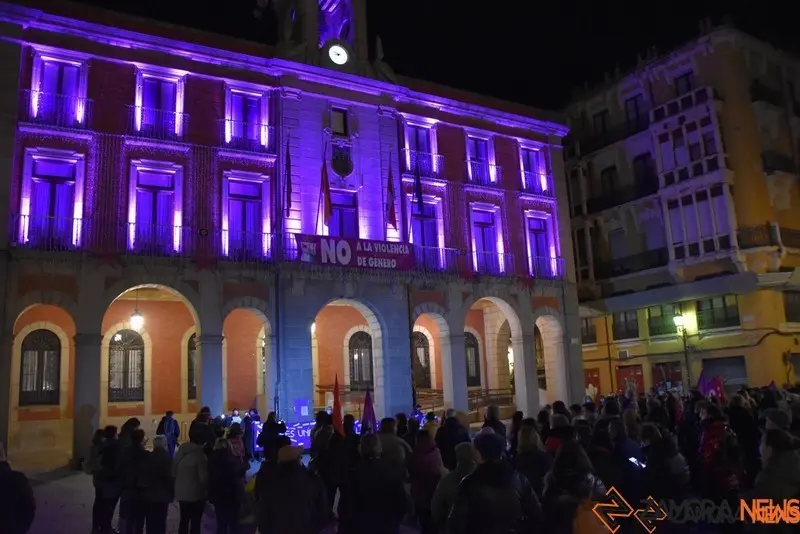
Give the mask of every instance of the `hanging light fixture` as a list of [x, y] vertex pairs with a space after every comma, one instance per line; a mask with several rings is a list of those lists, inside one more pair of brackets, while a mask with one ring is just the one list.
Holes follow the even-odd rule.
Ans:
[[130, 324], [132, 329], [138, 332], [143, 328], [144, 324], [144, 318], [138, 309], [138, 297], [139, 291], [137, 288], [136, 293], [136, 302], [134, 310], [130, 318]]

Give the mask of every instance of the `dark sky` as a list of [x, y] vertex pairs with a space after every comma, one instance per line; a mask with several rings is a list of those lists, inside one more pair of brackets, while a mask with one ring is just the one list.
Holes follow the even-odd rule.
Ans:
[[[604, 72], [620, 65], [623, 71], [635, 62], [637, 53], [652, 45], [668, 49], [698, 34], [698, 20], [711, 16], [718, 23], [727, 14], [741, 28], [788, 47], [800, 40], [795, 24], [797, 9], [791, 0], [732, 1], [684, 0], [638, 1], [618, 0], [367, 0], [371, 42], [377, 33], [381, 36], [386, 60], [398, 73], [539, 107], [560, 108], [568, 102], [574, 87], [602, 79]], [[255, 0], [78, 0], [86, 3], [124, 10], [166, 21], [251, 39], [265, 39], [255, 32], [250, 11]]]

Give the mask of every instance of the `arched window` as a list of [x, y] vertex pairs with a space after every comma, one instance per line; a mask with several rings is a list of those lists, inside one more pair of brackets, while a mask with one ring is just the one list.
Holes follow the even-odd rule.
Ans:
[[413, 346], [414, 348], [413, 368], [415, 383], [415, 387], [423, 389], [429, 389], [432, 387], [431, 380], [430, 344], [426, 335], [416, 330], [412, 335]]
[[480, 350], [477, 338], [471, 332], [465, 332], [465, 346], [467, 385], [469, 387], [481, 387], [480, 355]]
[[144, 341], [140, 334], [132, 330], [120, 330], [112, 336], [109, 346], [109, 369], [108, 402], [144, 402]]
[[187, 398], [190, 400], [196, 400], [197, 396], [196, 374], [197, 364], [197, 345], [196, 334], [192, 334], [189, 339], [187, 345]]
[[373, 387], [372, 338], [368, 332], [358, 331], [351, 336], [349, 342], [350, 386], [351, 390], [365, 390]]
[[58, 337], [54, 332], [44, 329], [39, 329], [27, 334], [22, 343], [20, 377], [19, 406], [46, 405], [58, 405], [60, 398], [60, 375], [61, 343]]
[[535, 325], [534, 342], [535, 357], [537, 366], [537, 375], [539, 388], [546, 390], [547, 384], [544, 355], [543, 338], [540, 329]]

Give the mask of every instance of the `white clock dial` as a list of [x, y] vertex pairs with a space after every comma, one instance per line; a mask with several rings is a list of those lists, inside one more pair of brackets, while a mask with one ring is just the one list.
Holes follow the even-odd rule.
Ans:
[[348, 52], [342, 46], [338, 45], [334, 45], [329, 48], [328, 54], [330, 59], [333, 63], [340, 66], [345, 64], [348, 60]]

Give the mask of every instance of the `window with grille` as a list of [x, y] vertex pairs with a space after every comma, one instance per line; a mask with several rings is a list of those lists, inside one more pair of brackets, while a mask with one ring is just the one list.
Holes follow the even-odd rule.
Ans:
[[58, 337], [54, 332], [44, 329], [39, 329], [28, 334], [22, 342], [19, 399], [19, 406], [50, 405], [58, 405], [60, 398], [60, 375], [61, 343]]
[[545, 390], [547, 389], [547, 385], [544, 348], [543, 341], [543, 337], [539, 328], [535, 325], [534, 341], [534, 345], [537, 368], [538, 387]]
[[471, 332], [465, 332], [465, 355], [467, 370], [467, 387], [481, 387], [480, 357], [480, 350], [477, 338]]
[[736, 295], [726, 295], [706, 299], [698, 300], [696, 313], [698, 330], [707, 330], [721, 328], [726, 328], [740, 326], [740, 320], [738, 308], [738, 301]]
[[596, 326], [593, 318], [584, 318], [582, 320], [581, 331], [582, 343], [587, 344], [597, 344]]
[[635, 339], [639, 338], [638, 316], [636, 310], [631, 311], [619, 312], [613, 315], [613, 321], [612, 332], [614, 340]]
[[373, 368], [372, 345], [372, 339], [369, 333], [360, 331], [353, 334], [349, 341], [350, 390], [365, 390], [369, 388], [373, 388]]
[[414, 350], [413, 369], [416, 388], [428, 389], [432, 388], [431, 374], [430, 349], [430, 344], [427, 336], [420, 332], [413, 332], [412, 338]]
[[197, 343], [196, 334], [192, 334], [188, 341], [187, 348], [187, 373], [188, 399], [193, 400], [197, 399], [196, 371], [197, 359]]
[[144, 353], [145, 349], [142, 335], [132, 330], [121, 330], [113, 335], [109, 344], [109, 369], [108, 402], [144, 402]]
[[653, 306], [648, 308], [648, 327], [650, 336], [673, 334], [677, 333], [677, 327], [675, 323], [675, 316], [680, 315], [680, 309], [679, 305], [671, 304], [662, 304], [664, 305]]

